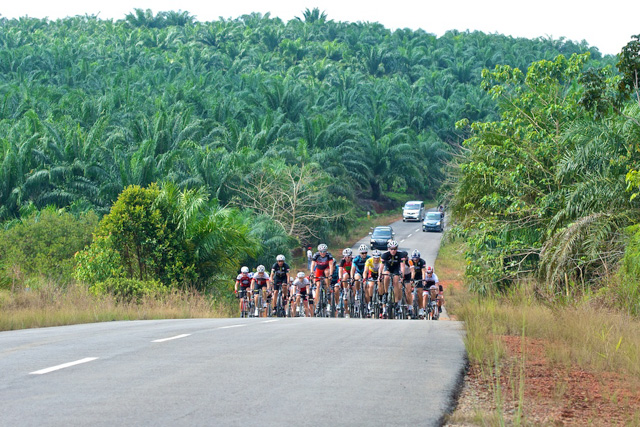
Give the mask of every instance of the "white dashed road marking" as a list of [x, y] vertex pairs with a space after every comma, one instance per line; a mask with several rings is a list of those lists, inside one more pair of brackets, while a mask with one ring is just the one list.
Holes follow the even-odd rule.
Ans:
[[86, 363], [98, 359], [97, 357], [89, 357], [83, 359], [55, 366], [32, 372], [29, 374], [35, 375], [39, 375], [44, 374], [58, 370], [70, 367], [76, 365]]
[[262, 323], [268, 323], [275, 322], [279, 321], [275, 319], [273, 320], [269, 320], [261, 322]]
[[245, 324], [241, 324], [239, 325], [235, 325], [220, 327], [216, 329], [224, 329], [240, 327], [246, 326]]
[[153, 340], [152, 342], [158, 343], [176, 339], [182, 338], [192, 335], [190, 334], [181, 334], [183, 335], [179, 335], [172, 337], [161, 339]]

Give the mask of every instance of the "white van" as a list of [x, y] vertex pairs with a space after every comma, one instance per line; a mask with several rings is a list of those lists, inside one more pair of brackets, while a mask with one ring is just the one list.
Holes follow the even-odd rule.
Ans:
[[411, 220], [422, 221], [424, 217], [425, 208], [423, 201], [407, 201], [403, 209], [403, 221]]

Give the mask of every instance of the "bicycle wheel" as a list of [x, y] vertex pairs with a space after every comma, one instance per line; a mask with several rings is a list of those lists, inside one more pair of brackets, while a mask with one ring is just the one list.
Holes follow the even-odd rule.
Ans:
[[390, 320], [395, 318], [395, 300], [394, 291], [393, 280], [391, 280], [389, 284], [388, 294], [387, 301], [387, 316]]

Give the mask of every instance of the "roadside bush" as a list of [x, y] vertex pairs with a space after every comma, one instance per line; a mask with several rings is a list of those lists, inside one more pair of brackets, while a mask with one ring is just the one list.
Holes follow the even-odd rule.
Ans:
[[617, 283], [612, 288], [616, 295], [617, 303], [621, 308], [633, 315], [640, 315], [640, 225], [635, 225], [627, 228], [627, 234], [629, 239], [622, 262]]
[[155, 280], [140, 280], [124, 278], [110, 278], [104, 281], [99, 282], [90, 288], [91, 292], [95, 295], [112, 295], [120, 302], [128, 303], [132, 302], [141, 303], [145, 297], [153, 297], [167, 295], [168, 289], [163, 284]]
[[155, 183], [146, 188], [131, 185], [122, 192], [108, 214], [100, 222], [91, 246], [77, 255], [76, 278], [91, 286], [109, 279], [127, 278], [141, 282], [157, 281], [168, 287], [193, 287], [203, 291], [210, 285], [213, 277], [232, 277], [242, 259], [255, 257], [261, 246], [256, 236], [251, 235], [250, 216], [244, 217], [236, 210], [218, 207], [217, 201], [208, 202], [205, 188], [181, 191], [172, 183], [164, 183], [161, 190]]
[[61, 212], [51, 209], [46, 209], [35, 213], [12, 226], [8, 229], [0, 231], [0, 277], [4, 287], [10, 282], [21, 282], [30, 277], [36, 276], [51, 280], [65, 283], [71, 280], [74, 264], [74, 254], [91, 243], [92, 234], [98, 223], [98, 216], [92, 212], [75, 216], [69, 213]]

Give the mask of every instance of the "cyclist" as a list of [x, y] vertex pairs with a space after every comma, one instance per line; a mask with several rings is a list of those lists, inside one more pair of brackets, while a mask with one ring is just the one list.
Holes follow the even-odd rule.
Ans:
[[353, 274], [354, 268], [352, 254], [352, 250], [349, 248], [345, 248], [342, 253], [343, 257], [339, 265], [339, 273], [340, 283], [335, 290], [339, 299], [339, 295], [338, 293], [341, 287], [345, 290], [344, 294], [344, 298], [343, 302], [346, 308], [346, 316], [349, 317], [351, 313], [350, 312], [349, 301], [347, 297], [347, 289], [352, 286], [350, 280]]
[[387, 243], [388, 251], [381, 256], [383, 267], [381, 267], [383, 278], [385, 293], [388, 291], [389, 285], [392, 281], [394, 292], [394, 297], [395, 301], [387, 301], [387, 304], [395, 303], [397, 311], [400, 300], [402, 299], [401, 290], [401, 285], [400, 278], [404, 276], [405, 272], [405, 260], [407, 257], [407, 253], [403, 251], [398, 251], [398, 242], [394, 240]]
[[334, 271], [335, 265], [333, 256], [328, 252], [328, 248], [326, 244], [320, 244], [317, 251], [312, 258], [310, 273], [310, 277], [313, 277], [313, 281], [316, 286], [316, 293], [314, 296], [315, 301], [319, 303], [318, 299], [322, 286], [326, 291], [330, 283], [331, 277]]
[[241, 299], [245, 296], [248, 290], [252, 283], [252, 277], [249, 271], [249, 268], [244, 265], [241, 269], [241, 273], [237, 276], [235, 286], [235, 292], [236, 296], [240, 299], [239, 304], [239, 311], [242, 312], [242, 303]]
[[283, 309], [286, 304], [288, 293], [288, 286], [290, 282], [290, 266], [285, 261], [285, 255], [279, 254], [276, 258], [276, 263], [274, 263], [271, 270], [270, 279], [274, 292], [273, 302], [275, 307], [277, 301], [279, 292], [282, 292]]
[[426, 264], [425, 260], [421, 258], [421, 254], [417, 249], [412, 252], [410, 263], [411, 269], [411, 280], [414, 284], [419, 310], [418, 315], [420, 318], [424, 317], [424, 310], [425, 306], [423, 297], [425, 292], [425, 284], [423, 280], [426, 276]]
[[265, 268], [263, 265], [259, 265], [256, 269], [256, 273], [253, 274], [252, 279], [252, 288], [255, 295], [254, 300], [256, 308], [256, 315], [258, 315], [258, 308], [259, 310], [258, 301], [259, 297], [258, 293], [262, 291], [263, 303], [263, 308], [267, 308], [267, 291], [270, 291], [270, 277], [265, 272]]
[[[295, 293], [296, 298], [295, 303], [295, 307], [299, 307], [300, 302], [302, 298], [304, 306], [305, 313], [307, 317], [311, 317], [312, 312], [309, 303], [309, 297], [310, 283], [309, 279], [305, 276], [304, 272], [298, 272], [296, 278], [292, 284], [292, 293], [296, 292]], [[295, 314], [295, 309], [291, 309], [294, 316]], [[302, 313], [298, 314], [302, 316]]]
[[[439, 280], [437, 276], [434, 271], [433, 267], [429, 266], [425, 268], [425, 275], [424, 279], [425, 283], [425, 291], [432, 285], [436, 285], [438, 288], [439, 294], [437, 298], [437, 301], [439, 312], [442, 312], [442, 305], [444, 301], [443, 294], [443, 287], [439, 284]], [[427, 299], [428, 295], [428, 292], [424, 292], [423, 300], [423, 304], [426, 304]]]
[[[364, 276], [365, 265], [367, 260], [371, 258], [368, 255], [368, 247], [363, 244], [358, 247], [359, 255], [353, 259], [353, 265], [355, 266], [355, 270], [353, 276], [354, 280], [354, 284], [356, 291], [356, 302], [360, 297], [359, 292], [361, 283]], [[369, 303], [369, 301], [366, 297], [366, 292], [364, 292], [365, 303]]]
[[[365, 297], [368, 302], [367, 307], [370, 314], [372, 309], [371, 305], [371, 301], [375, 287], [375, 282], [378, 281], [380, 268], [381, 268], [381, 254], [379, 250], [374, 250], [371, 257], [366, 261], [364, 269], [364, 278], [367, 284], [365, 288]], [[381, 292], [383, 287], [379, 285], [379, 300], [382, 300], [382, 296]]]

